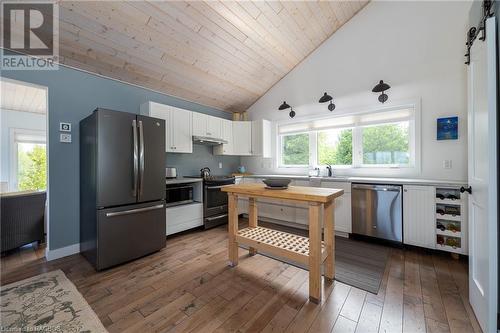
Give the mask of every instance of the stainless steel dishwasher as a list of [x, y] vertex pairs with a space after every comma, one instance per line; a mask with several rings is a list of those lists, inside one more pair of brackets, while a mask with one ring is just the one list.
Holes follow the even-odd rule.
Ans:
[[364, 184], [352, 183], [352, 233], [398, 242], [402, 242], [402, 186], [396, 185], [368, 184]]

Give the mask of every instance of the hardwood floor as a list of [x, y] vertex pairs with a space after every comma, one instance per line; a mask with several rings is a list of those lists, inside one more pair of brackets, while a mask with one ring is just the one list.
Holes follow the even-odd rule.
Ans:
[[308, 302], [307, 272], [293, 266], [259, 255], [249, 257], [246, 250], [240, 249], [240, 263], [234, 270], [227, 266], [227, 231], [224, 226], [207, 231], [195, 231], [168, 238], [166, 248], [154, 254], [127, 264], [97, 273], [82, 256], [76, 255], [49, 262], [43, 258], [43, 249], [26, 248], [1, 258], [1, 286], [6, 284], [55, 269], [61, 269], [76, 286], [110, 332], [338, 332], [461, 332], [482, 332], [468, 303], [467, 264], [464, 260], [452, 260], [448, 254], [430, 253], [426, 251], [393, 249], [387, 266], [379, 293], [375, 295], [339, 282], [323, 284], [324, 299], [320, 305]]

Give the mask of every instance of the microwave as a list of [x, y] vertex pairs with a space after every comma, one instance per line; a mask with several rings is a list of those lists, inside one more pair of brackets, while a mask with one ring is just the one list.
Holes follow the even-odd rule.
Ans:
[[166, 185], [166, 207], [170, 207], [175, 206], [192, 203], [193, 201], [193, 195], [194, 189], [193, 185], [187, 184], [172, 184], [170, 185]]

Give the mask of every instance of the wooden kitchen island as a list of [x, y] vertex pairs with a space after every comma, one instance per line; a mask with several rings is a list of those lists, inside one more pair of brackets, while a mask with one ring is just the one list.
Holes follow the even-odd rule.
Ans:
[[[335, 276], [334, 200], [343, 194], [343, 190], [337, 189], [296, 186], [291, 186], [287, 189], [283, 190], [266, 189], [264, 184], [240, 184], [224, 186], [221, 190], [228, 193], [229, 215], [229, 240], [228, 244], [229, 264], [235, 267], [238, 263], [238, 244], [248, 245], [250, 256], [260, 251], [307, 265], [309, 269], [309, 299], [318, 304], [321, 300], [321, 263], [325, 263], [324, 273], [326, 279], [333, 280]], [[296, 202], [307, 203], [309, 207], [309, 238], [258, 226], [257, 198], [268, 198]], [[238, 197], [249, 197], [248, 213], [249, 217], [249, 226], [238, 231]], [[321, 216], [323, 216], [324, 236], [324, 241], [322, 241], [322, 225]]]

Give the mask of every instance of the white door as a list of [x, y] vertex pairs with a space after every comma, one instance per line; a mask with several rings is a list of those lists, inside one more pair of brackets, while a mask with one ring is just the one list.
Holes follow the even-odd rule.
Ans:
[[193, 153], [192, 132], [192, 112], [185, 110], [174, 108], [171, 109], [170, 116], [170, 126], [169, 124], [171, 135], [171, 145], [173, 148], [172, 152], [183, 153]]
[[403, 192], [403, 220], [404, 242], [406, 244], [430, 248], [435, 248], [436, 240], [435, 188], [431, 186], [421, 186], [405, 185]]
[[497, 300], [497, 221], [496, 202], [497, 198], [496, 187], [496, 162], [497, 158], [496, 145], [496, 83], [495, 28], [494, 17], [487, 20], [486, 41], [475, 40], [470, 51], [471, 58], [468, 73], [468, 181], [472, 191], [469, 201], [469, 300], [477, 318], [484, 332], [496, 332]]

